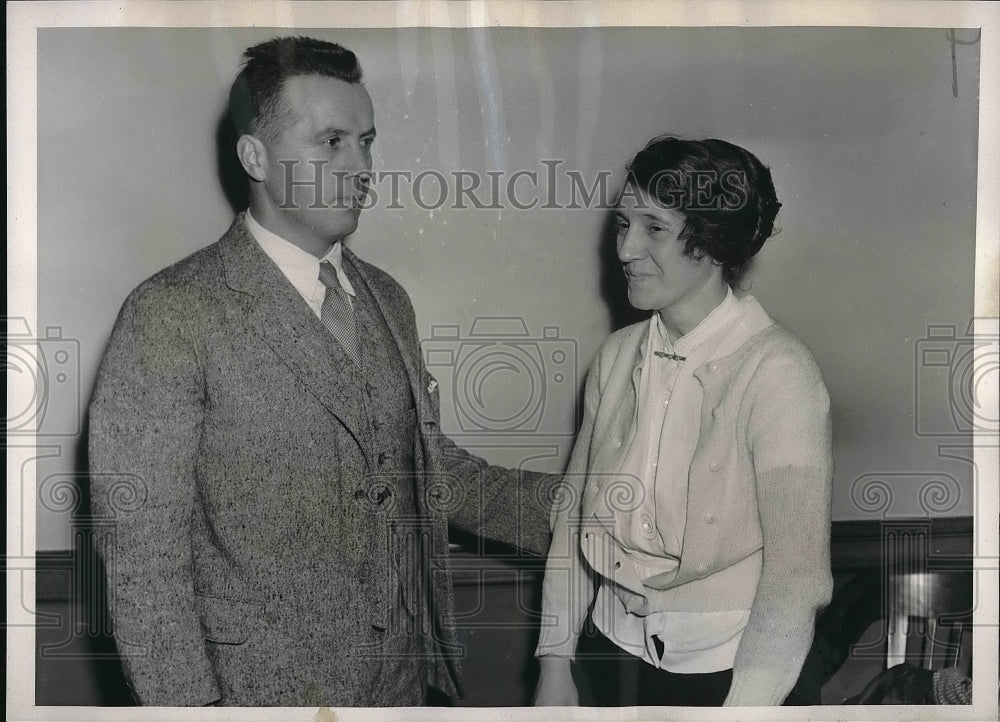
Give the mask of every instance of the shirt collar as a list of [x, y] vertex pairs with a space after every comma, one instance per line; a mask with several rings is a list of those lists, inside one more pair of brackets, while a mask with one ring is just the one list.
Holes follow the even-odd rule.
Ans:
[[653, 314], [650, 323], [650, 334], [653, 350], [659, 350], [684, 356], [690, 356], [693, 350], [705, 342], [731, 323], [738, 314], [738, 303], [732, 289], [727, 287], [727, 293], [725, 299], [708, 314], [697, 326], [671, 345], [666, 329], [658, 313]]
[[294, 286], [307, 297], [318, 280], [320, 262], [329, 261], [335, 268], [342, 287], [348, 294], [355, 296], [355, 291], [343, 269], [343, 250], [341, 241], [337, 241], [321, 259], [309, 253], [293, 243], [265, 228], [256, 220], [248, 209], [245, 215], [247, 227], [262, 248]]

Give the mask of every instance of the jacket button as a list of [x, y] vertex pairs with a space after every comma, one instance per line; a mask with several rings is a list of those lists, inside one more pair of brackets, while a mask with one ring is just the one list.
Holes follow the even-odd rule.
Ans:
[[357, 489], [354, 493], [354, 498], [359, 500], [365, 498], [367, 494], [366, 495], [366, 490], [362, 489]]
[[377, 431], [381, 429], [382, 425], [382, 424], [379, 420], [375, 419], [374, 421], [373, 419], [373, 429]]
[[378, 464], [380, 467], [383, 466], [388, 458], [388, 453], [384, 452], [380, 452], [378, 456]]
[[718, 472], [722, 470], [722, 466], [721, 462], [717, 461], [712, 461], [709, 465], [710, 470], [714, 472]]
[[703, 518], [704, 522], [707, 524], [714, 524], [716, 521], [716, 517], [710, 513], [706, 513]]

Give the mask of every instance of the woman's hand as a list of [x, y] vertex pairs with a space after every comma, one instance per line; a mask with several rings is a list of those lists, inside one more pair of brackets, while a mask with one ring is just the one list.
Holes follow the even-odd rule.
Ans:
[[540, 674], [534, 701], [534, 706], [579, 706], [579, 696], [571, 671], [571, 659], [564, 657], [544, 656], [539, 658], [540, 666]]

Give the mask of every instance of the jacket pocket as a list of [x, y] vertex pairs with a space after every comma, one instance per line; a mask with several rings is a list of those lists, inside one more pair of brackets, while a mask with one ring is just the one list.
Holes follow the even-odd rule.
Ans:
[[239, 645], [245, 643], [260, 625], [263, 612], [262, 604], [204, 594], [195, 593], [196, 607], [200, 616], [203, 636], [208, 641], [220, 644]]

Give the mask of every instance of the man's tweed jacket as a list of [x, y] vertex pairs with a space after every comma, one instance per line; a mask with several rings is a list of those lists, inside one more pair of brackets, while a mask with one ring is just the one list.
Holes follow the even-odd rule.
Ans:
[[[222, 239], [142, 283], [123, 304], [102, 363], [90, 409], [91, 502], [95, 516], [110, 521], [96, 539], [105, 562], [115, 637], [137, 700], [146, 705], [367, 705], [395, 703], [370, 697], [378, 671], [378, 648], [396, 604], [387, 589], [389, 523], [372, 488], [374, 470], [360, 396], [365, 381], [334, 338], [254, 240], [240, 214]], [[548, 547], [548, 512], [539, 475], [492, 467], [459, 449], [439, 430], [439, 394], [423, 363], [412, 306], [404, 290], [391, 277], [345, 250], [345, 263], [352, 264], [384, 315], [405, 365], [416, 406], [415, 465], [418, 510], [430, 525], [429, 594], [437, 649], [428, 682], [449, 694], [461, 694], [448, 555], [447, 523], [542, 554]]]

